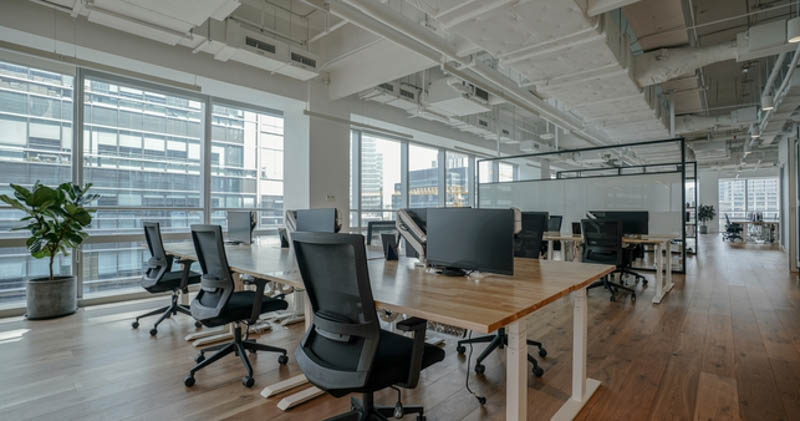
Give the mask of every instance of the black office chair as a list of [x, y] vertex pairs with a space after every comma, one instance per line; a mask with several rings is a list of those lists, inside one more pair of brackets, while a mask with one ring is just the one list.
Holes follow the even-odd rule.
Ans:
[[[180, 293], [188, 293], [188, 285], [200, 283], [200, 275], [189, 270], [193, 261], [180, 259], [176, 261], [182, 265], [182, 271], [172, 271], [174, 256], [166, 254], [163, 244], [159, 224], [155, 223], [143, 222], [146, 243], [152, 257], [144, 265], [144, 273], [141, 286], [149, 292], [155, 294], [172, 291], [170, 304], [137, 317], [132, 324], [133, 329], [138, 329], [140, 319], [158, 314], [162, 314], [149, 333], [152, 337], [158, 334], [157, 328], [160, 323], [178, 313], [190, 315], [189, 307], [178, 303]], [[200, 322], [195, 322], [195, 327], [201, 327]]]
[[737, 223], [732, 223], [727, 213], [725, 215], [726, 220], [725, 231], [723, 234], [723, 241], [728, 240], [732, 241], [736, 239], [743, 241], [742, 233], [743, 229], [742, 225]]
[[[542, 239], [547, 223], [545, 213], [522, 214], [522, 230], [515, 237], [515, 244], [514, 253], [515, 257], [530, 258], [538, 259], [542, 243]], [[508, 345], [508, 336], [502, 327], [495, 334], [461, 340], [457, 344], [457, 353], [462, 354], [466, 352], [465, 344], [490, 343], [477, 358], [475, 368], [476, 373], [481, 374], [485, 372], [485, 366], [481, 363], [496, 349], [502, 349]], [[535, 376], [540, 377], [545, 373], [534, 357], [528, 353], [528, 360], [533, 366], [532, 371]], [[527, 340], [527, 345], [537, 347], [539, 355], [544, 358], [548, 354], [539, 341]]]
[[[595, 263], [615, 265], [616, 269], [613, 273], [622, 273], [625, 266], [629, 265], [630, 253], [624, 250], [622, 241], [623, 233], [623, 221], [604, 219], [591, 220], [585, 219], [581, 221], [584, 240], [584, 247], [582, 261], [588, 263]], [[608, 289], [611, 294], [610, 301], [616, 301], [616, 294], [618, 290], [630, 291], [632, 302], [637, 298], [634, 289], [609, 281], [611, 273], [586, 288], [591, 289], [602, 286]]]
[[408, 414], [417, 414], [417, 420], [425, 420], [421, 406], [402, 406], [399, 399], [394, 407], [374, 406], [373, 392], [391, 387], [401, 393], [394, 385], [409, 388], [416, 388], [421, 370], [444, 359], [445, 351], [424, 342], [427, 321], [417, 318], [411, 318], [397, 323], [397, 328], [401, 331], [414, 333], [413, 339], [380, 329], [370, 285], [363, 235], [297, 232], [291, 235], [298, 265], [314, 313], [312, 326], [306, 333], [295, 354], [299, 366], [306, 377], [314, 385], [338, 398], [353, 392], [363, 393], [363, 400], [352, 399], [350, 412], [329, 419], [385, 420], [393, 416], [399, 418]]
[[[234, 281], [228, 264], [223, 241], [222, 231], [220, 225], [191, 225], [192, 237], [197, 257], [202, 269], [201, 288], [191, 305], [191, 315], [205, 326], [211, 327], [234, 323], [234, 341], [225, 344], [213, 346], [201, 351], [195, 360], [198, 364], [190, 370], [189, 374], [184, 380], [185, 386], [190, 387], [195, 383], [194, 373], [231, 353], [237, 353], [248, 374], [242, 379], [242, 383], [249, 388], [254, 384], [253, 373], [246, 351], [254, 352], [261, 351], [280, 353], [278, 362], [283, 365], [288, 362], [287, 350], [258, 343], [253, 339], [243, 338], [240, 324], [245, 323], [245, 333], [248, 326], [256, 323], [260, 315], [267, 312], [284, 310], [289, 306], [282, 296], [271, 298], [264, 295], [266, 281], [261, 279], [247, 278], [243, 282], [257, 285], [256, 291], [234, 291]], [[217, 351], [206, 360], [205, 356], [206, 351]]]

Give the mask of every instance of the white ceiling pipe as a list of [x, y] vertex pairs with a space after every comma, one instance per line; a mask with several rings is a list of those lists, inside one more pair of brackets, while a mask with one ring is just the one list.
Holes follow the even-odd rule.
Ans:
[[697, 69], [707, 65], [737, 58], [737, 46], [735, 41], [712, 46], [702, 47], [665, 48], [634, 57], [634, 76], [637, 83], [642, 87], [658, 84], [692, 73]]
[[762, 97], [767, 96], [771, 96], [772, 91], [772, 87], [782, 67], [784, 61], [787, 54], [786, 52], [781, 52], [774, 63], [769, 76], [765, 84], [764, 88], [762, 92]]
[[[528, 91], [520, 89], [515, 82], [484, 66], [479, 63], [471, 69], [460, 69], [459, 67], [470, 65], [470, 60], [459, 57], [454, 49], [447, 42], [430, 31], [419, 28], [405, 17], [394, 14], [384, 6], [361, 0], [330, 0], [330, 12], [362, 28], [412, 50], [442, 64], [443, 70], [510, 102], [515, 105], [530, 112], [535, 113], [571, 131], [593, 144], [607, 144], [607, 139], [587, 131], [583, 122], [551, 106]], [[445, 64], [449, 61], [457, 62], [457, 65]]]
[[[787, 91], [794, 72], [800, 60], [800, 43], [795, 50], [787, 72], [781, 84], [774, 94], [774, 108], [765, 112], [758, 127], [758, 133], [763, 134], [768, 123], [773, 113], [780, 105]], [[771, 144], [774, 138], [770, 137], [764, 141], [763, 146]], [[757, 138], [751, 139], [751, 146], [756, 145]]]

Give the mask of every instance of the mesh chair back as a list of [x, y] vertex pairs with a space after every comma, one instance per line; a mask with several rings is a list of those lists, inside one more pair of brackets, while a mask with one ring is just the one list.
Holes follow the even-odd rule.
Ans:
[[143, 223], [146, 242], [151, 255], [151, 258], [144, 264], [142, 286], [145, 288], [149, 288], [157, 284], [172, 267], [172, 256], [167, 255], [164, 248], [160, 231], [160, 227], [158, 223], [148, 222]]
[[623, 251], [622, 247], [623, 227], [622, 221], [606, 219], [601, 219], [591, 220], [585, 219], [581, 221], [584, 240], [584, 249], [582, 259], [583, 262], [591, 263], [612, 264], [617, 266], [621, 266], [623, 261]]
[[549, 217], [547, 230], [551, 232], [558, 232], [562, 229], [561, 228], [563, 217], [559, 215], [552, 215]]
[[201, 321], [219, 317], [223, 308], [227, 303], [234, 291], [234, 283], [225, 252], [221, 226], [217, 225], [191, 225], [193, 245], [202, 270], [200, 290], [191, 305], [191, 313], [194, 318]]
[[370, 284], [363, 235], [297, 232], [291, 237], [299, 270], [313, 310], [313, 323], [295, 353], [298, 364], [310, 382], [329, 392], [363, 387], [367, 383], [380, 336], [380, 329]]
[[531, 213], [523, 212], [521, 216], [522, 230], [515, 236], [514, 253], [515, 257], [532, 258], [538, 259], [542, 246], [542, 239], [547, 223], [547, 217], [545, 213]]

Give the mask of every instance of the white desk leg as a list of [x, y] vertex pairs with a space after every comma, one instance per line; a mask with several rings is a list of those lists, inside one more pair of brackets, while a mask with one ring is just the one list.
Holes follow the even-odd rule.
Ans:
[[[282, 399], [277, 405], [281, 410], [285, 411], [295, 406], [317, 397], [323, 394], [321, 390], [315, 387], [311, 387], [295, 393]], [[305, 376], [301, 374], [269, 386], [262, 390], [261, 395], [266, 398], [280, 392], [305, 385], [308, 381]], [[305, 291], [296, 290], [294, 294], [302, 294], [304, 305], [305, 330], [307, 331], [311, 326], [313, 321], [313, 310], [307, 295]]]
[[547, 260], [552, 261], [553, 259], [553, 240], [548, 240]]
[[652, 302], [656, 304], [661, 302], [665, 293], [664, 288], [664, 277], [663, 252], [662, 243], [655, 244], [656, 273], [656, 288], [655, 295]]
[[506, 420], [513, 421], [527, 420], [527, 385], [528, 369], [527, 364], [526, 322], [524, 318], [514, 322], [507, 326], [508, 342], [506, 368]]
[[586, 289], [582, 288], [571, 294], [573, 298], [573, 351], [572, 374], [572, 395], [551, 419], [551, 421], [571, 420], [575, 418], [582, 408], [589, 400], [599, 387], [601, 383], [597, 380], [588, 378], [586, 373], [587, 355], [588, 315]]
[[665, 266], [666, 274], [665, 272], [666, 280], [666, 286], [664, 292], [665, 295], [670, 292], [674, 285], [672, 277], [672, 252], [671, 254], [672, 246], [671, 241], [666, 241], [666, 261]]

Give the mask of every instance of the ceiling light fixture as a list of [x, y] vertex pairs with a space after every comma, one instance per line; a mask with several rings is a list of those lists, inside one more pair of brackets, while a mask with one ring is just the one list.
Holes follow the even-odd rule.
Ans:
[[800, 16], [787, 20], [787, 41], [790, 43], [800, 43]]

